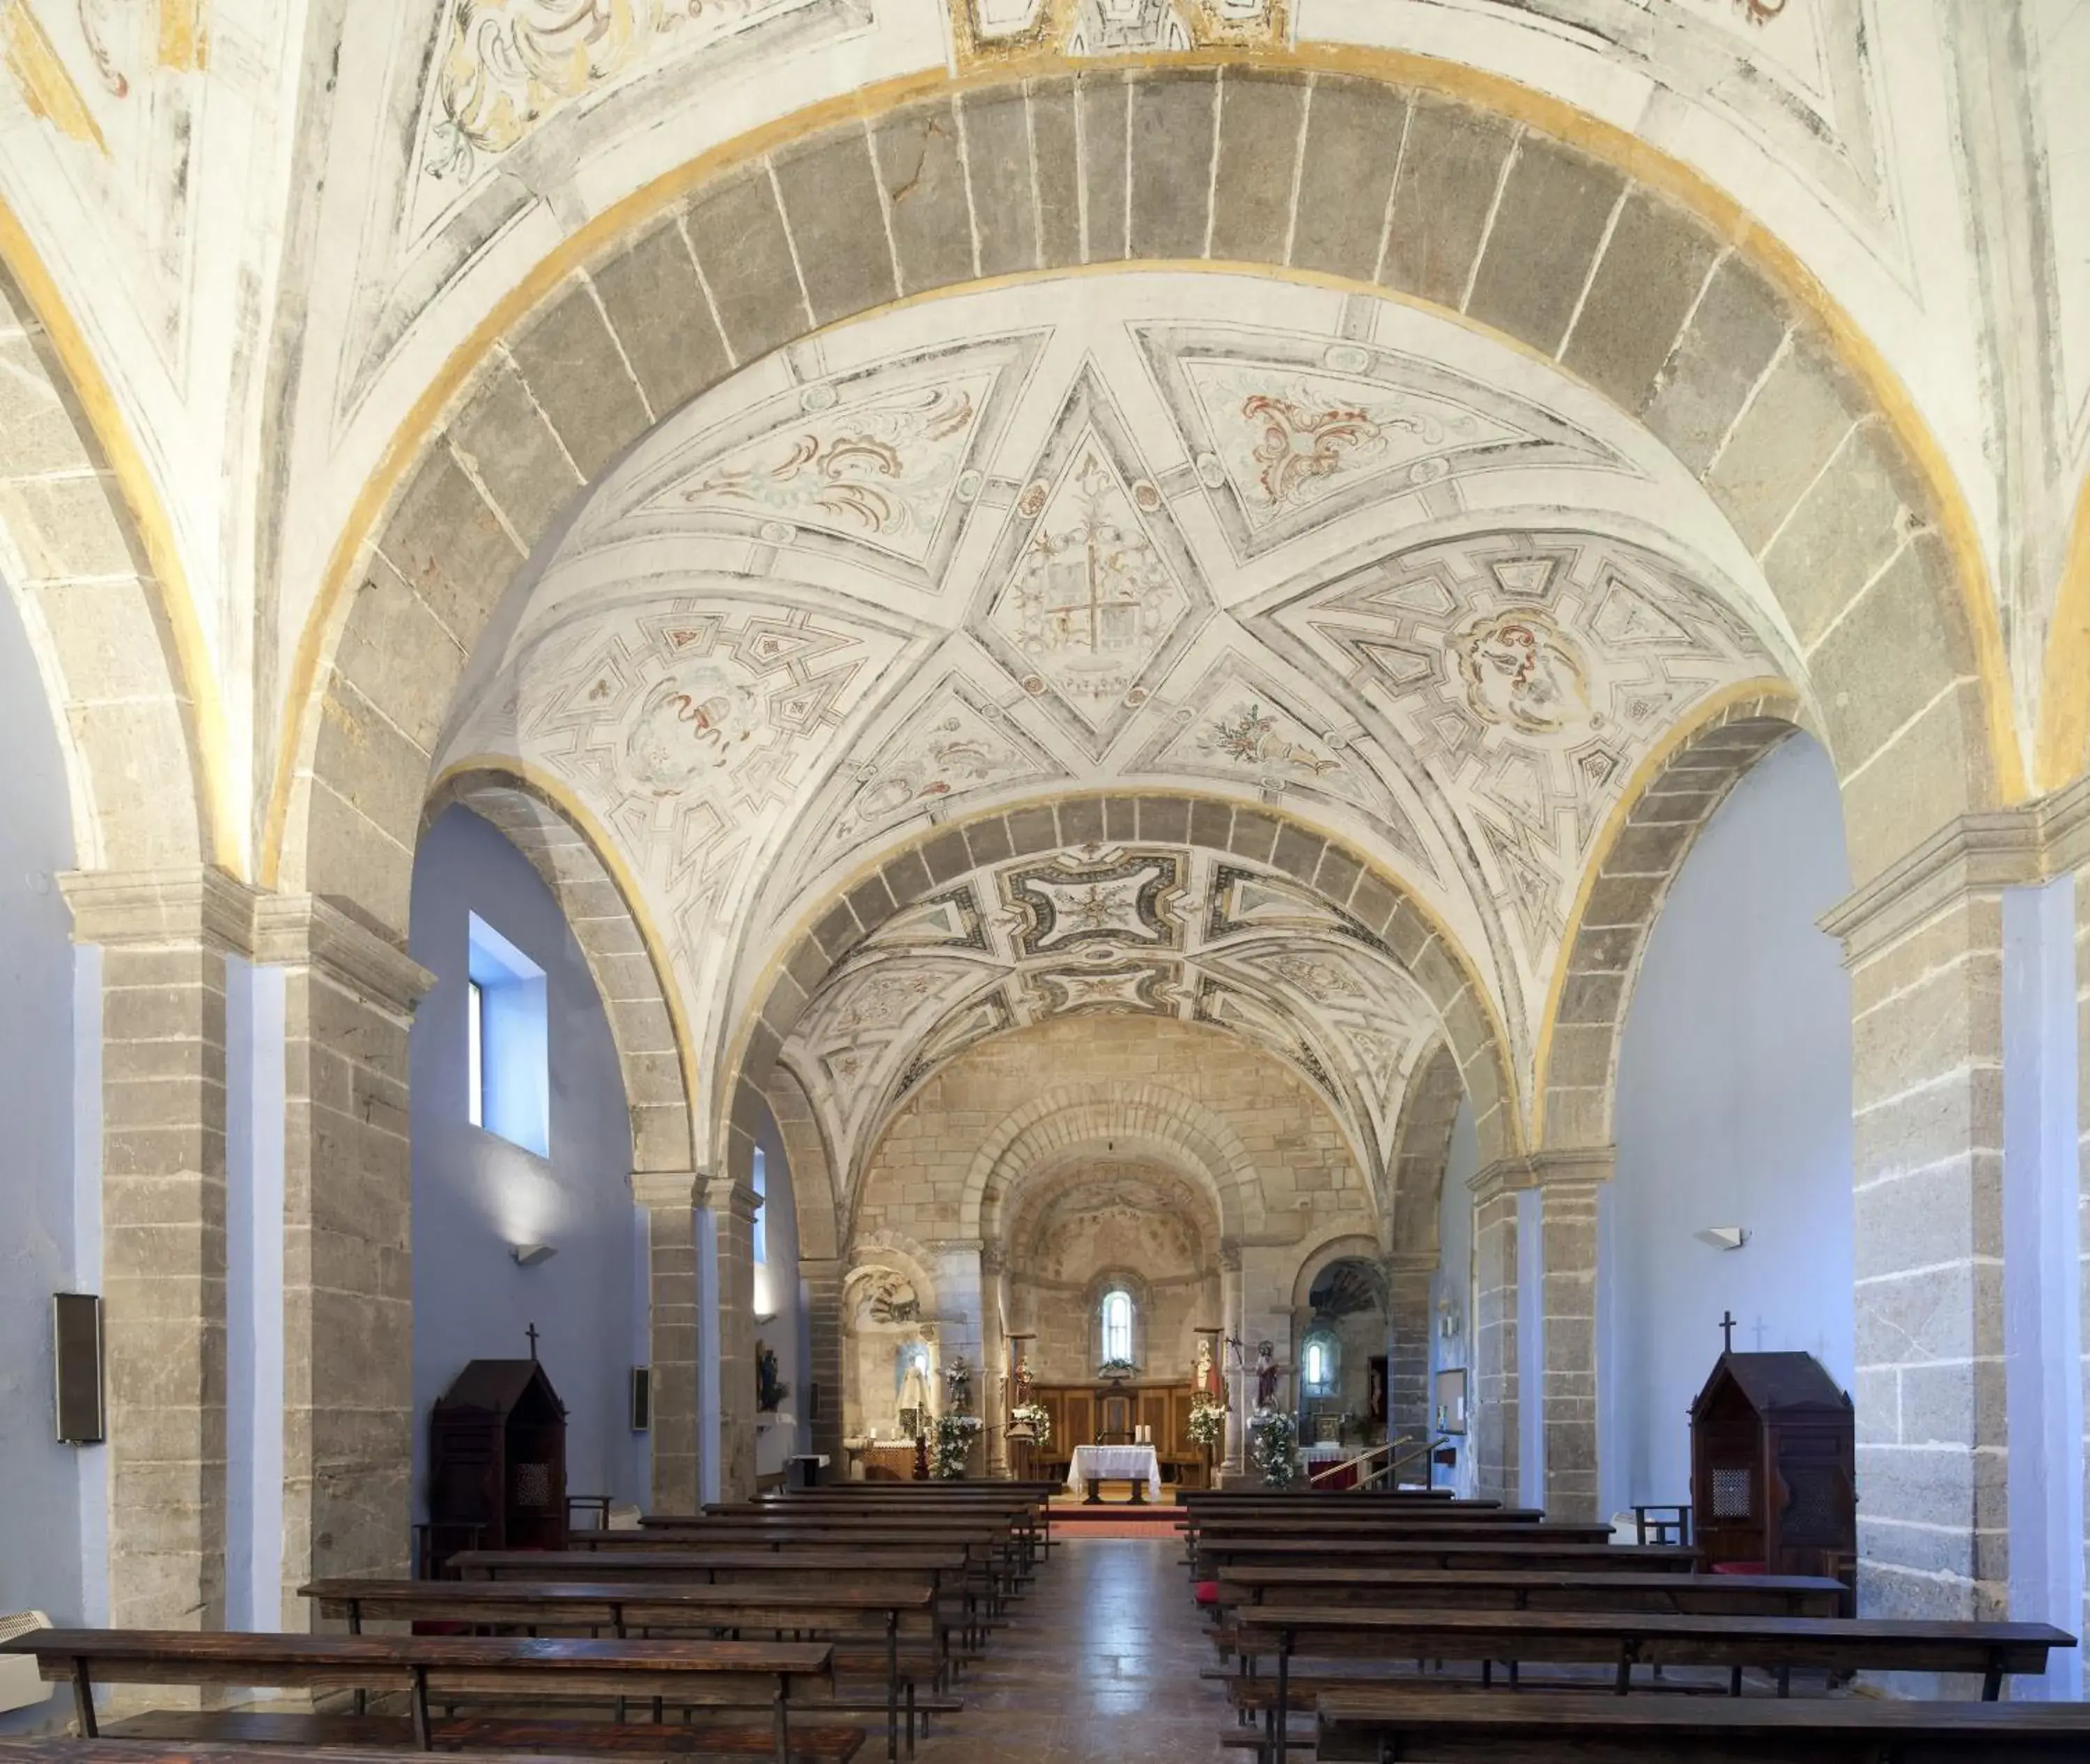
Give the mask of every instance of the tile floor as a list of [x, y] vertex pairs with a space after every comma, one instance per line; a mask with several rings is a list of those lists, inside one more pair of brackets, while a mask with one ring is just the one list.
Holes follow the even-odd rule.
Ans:
[[1218, 1660], [1193, 1601], [1180, 1540], [1101, 1538], [1056, 1543], [1048, 1565], [995, 1635], [986, 1658], [970, 1667], [959, 1684], [968, 1706], [962, 1715], [942, 1720], [918, 1752], [919, 1764], [991, 1760], [1005, 1764], [1203, 1764], [1222, 1755], [1218, 1741], [1228, 1718], [1219, 1687], [1198, 1675]]

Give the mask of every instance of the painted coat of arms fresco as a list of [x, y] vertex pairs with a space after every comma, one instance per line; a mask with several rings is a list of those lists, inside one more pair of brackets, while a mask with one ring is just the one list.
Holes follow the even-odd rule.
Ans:
[[1290, 0], [953, 0], [953, 11], [961, 54], [967, 58], [998, 57], [1052, 50], [1074, 58], [1179, 52], [1211, 45], [1270, 45], [1287, 41]]

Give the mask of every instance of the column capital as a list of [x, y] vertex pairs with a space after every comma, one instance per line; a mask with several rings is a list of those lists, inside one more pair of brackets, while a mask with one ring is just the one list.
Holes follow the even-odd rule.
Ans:
[[1598, 1188], [1611, 1178], [1615, 1168], [1615, 1147], [1599, 1147], [1539, 1151], [1497, 1160], [1470, 1177], [1468, 1185], [1477, 1205], [1506, 1193], [1532, 1189]]
[[77, 871], [60, 873], [58, 884], [73, 916], [75, 943], [106, 946], [175, 946], [198, 944], [228, 954], [251, 953], [255, 890], [215, 867], [183, 867], [142, 871]]
[[697, 1174], [695, 1189], [699, 1205], [716, 1214], [730, 1214], [733, 1217], [751, 1222], [764, 1202], [750, 1185], [734, 1176], [725, 1173]]
[[1949, 822], [1820, 918], [1820, 927], [1843, 943], [1847, 966], [1860, 965], [1926, 923], [1934, 915], [1967, 897], [1997, 896], [2007, 888], [2035, 885], [2090, 863], [2090, 776], [2049, 795], [2007, 809], [1967, 814]]
[[1217, 1260], [1222, 1271], [1239, 1274], [1242, 1267], [1242, 1254], [1241, 1244], [1237, 1239], [1223, 1238], [1219, 1243]]
[[651, 1211], [693, 1211], [699, 1204], [698, 1185], [701, 1179], [695, 1171], [686, 1169], [666, 1171], [634, 1171], [628, 1179], [635, 1204]]
[[258, 964], [288, 967], [309, 966], [371, 1003], [407, 1017], [435, 983], [435, 976], [394, 944], [320, 897], [263, 894], [254, 898], [252, 952]]

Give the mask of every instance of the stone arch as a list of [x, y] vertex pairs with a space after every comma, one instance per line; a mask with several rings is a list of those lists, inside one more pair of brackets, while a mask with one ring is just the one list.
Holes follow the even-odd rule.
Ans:
[[[1946, 818], [2023, 794], [2023, 769], [1984, 555], [1963, 494], [1892, 372], [1788, 252], [1726, 196], [1636, 138], [1509, 84], [1412, 58], [1352, 54], [1340, 74], [1289, 55], [1259, 65], [1141, 65], [866, 92], [845, 119], [787, 118], [664, 178], [558, 247], [454, 355], [391, 444], [338, 543], [300, 644], [269, 812], [264, 880], [341, 897], [381, 927], [403, 924], [412, 800], [467, 655], [525, 557], [609, 461], [669, 411], [798, 338], [884, 306], [1003, 278], [1146, 265], [1294, 276], [1413, 301], [1558, 363], [1647, 426], [1699, 479], [1756, 557], [1821, 689], [1857, 880], [1869, 879]], [[966, 156], [954, 144], [987, 130], [1022, 149]], [[1253, 78], [1257, 102], [1221, 103], [1228, 80]], [[1274, 115], [1295, 134], [1288, 153], [1261, 138]], [[883, 166], [909, 170], [902, 213]], [[1446, 150], [1399, 150], [1416, 133]]]
[[1655, 762], [1641, 789], [1626, 794], [1585, 877], [1584, 893], [1563, 950], [1551, 1010], [1538, 1042], [1535, 1143], [1548, 1151], [1593, 1150], [1611, 1145], [1618, 1052], [1638, 970], [1667, 893], [1708, 821], [1742, 778], [1765, 755], [1796, 730], [1791, 697], [1772, 696], [1733, 703], [1694, 727]]
[[820, 1403], [811, 1420], [812, 1448], [841, 1464], [843, 1433], [843, 1266], [833, 1163], [816, 1112], [795, 1070], [781, 1061], [772, 1073], [765, 1095], [789, 1163], [799, 1244], [799, 1277], [804, 1296], [809, 1375], [819, 1390], [832, 1393], [831, 1400]]
[[967, 1171], [960, 1200], [959, 1233], [966, 1237], [1000, 1237], [1000, 1207], [1026, 1176], [1096, 1147], [1120, 1142], [1199, 1179], [1216, 1211], [1223, 1238], [1260, 1228], [1263, 1207], [1253, 1157], [1232, 1125], [1204, 1105], [1157, 1083], [1121, 1082], [1059, 1086], [1045, 1091], [1005, 1117], [986, 1136]]
[[148, 871], [213, 866], [243, 877], [248, 871], [221, 776], [226, 738], [210, 664], [174, 543], [146, 469], [124, 428], [90, 351], [11, 215], [0, 204], [0, 569], [20, 605], [60, 735], [71, 802], [75, 863], [81, 871]]
[[1391, 1162], [1390, 1250], [1397, 1255], [1434, 1258], [1438, 1251], [1443, 1189], [1457, 1114], [1466, 1092], [1456, 1055], [1447, 1043], [1440, 1041], [1417, 1065], [1402, 1099]]
[[617, 1048], [631, 1125], [634, 1172], [690, 1169], [694, 1054], [660, 942], [647, 923], [635, 891], [626, 888], [604, 836], [584, 813], [518, 768], [484, 766], [446, 774], [431, 793], [422, 813], [424, 829], [453, 803], [467, 807], [490, 822], [527, 858], [553, 895], [589, 965]]
[[744, 1172], [759, 1116], [761, 1088], [798, 1020], [828, 975], [889, 920], [937, 888], [984, 865], [1099, 840], [1185, 845], [1271, 865], [1349, 914], [1383, 942], [1429, 997], [1458, 1056], [1486, 1160], [1518, 1155], [1524, 1147], [1524, 1127], [1500, 1024], [1470, 959], [1455, 936], [1359, 853], [1281, 813], [1176, 793], [1135, 796], [1089, 793], [954, 819], [909, 841], [801, 916], [802, 932], [779, 951], [767, 995], [750, 1001], [735, 1052], [738, 1076], [720, 1107], [729, 1108], [725, 1142], [732, 1169]]
[[[1341, 1261], [1355, 1260], [1368, 1263], [1374, 1271], [1383, 1272], [1383, 1256], [1377, 1239], [1361, 1233], [1339, 1230], [1321, 1240], [1301, 1258], [1292, 1284], [1292, 1303], [1296, 1311], [1309, 1309], [1313, 1285], [1330, 1267]], [[1380, 1296], [1383, 1305], [1385, 1296], [1382, 1283]]]

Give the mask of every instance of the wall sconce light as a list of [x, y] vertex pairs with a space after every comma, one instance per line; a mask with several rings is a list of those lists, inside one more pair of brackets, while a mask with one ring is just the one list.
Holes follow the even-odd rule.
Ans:
[[556, 1246], [543, 1244], [518, 1244], [511, 1246], [511, 1257], [518, 1266], [526, 1268], [535, 1267], [551, 1258], [557, 1252]]
[[1697, 1240], [1718, 1250], [1727, 1251], [1738, 1250], [1744, 1247], [1750, 1237], [1747, 1228], [1740, 1226], [1716, 1226], [1702, 1228], [1693, 1233]]

